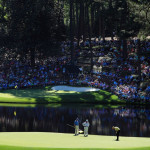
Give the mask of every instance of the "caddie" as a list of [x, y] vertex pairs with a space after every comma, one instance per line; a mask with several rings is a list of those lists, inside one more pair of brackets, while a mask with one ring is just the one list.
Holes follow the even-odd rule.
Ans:
[[76, 120], [74, 122], [75, 132], [75, 136], [79, 135], [79, 119], [77, 117]]
[[87, 118], [86, 121], [81, 124], [84, 126], [84, 136], [87, 137], [88, 135], [88, 129], [90, 125], [89, 121], [88, 120]]

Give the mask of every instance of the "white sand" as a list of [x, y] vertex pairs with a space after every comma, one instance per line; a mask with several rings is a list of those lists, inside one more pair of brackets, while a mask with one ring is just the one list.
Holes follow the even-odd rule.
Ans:
[[56, 90], [59, 91], [57, 90], [70, 91], [83, 92], [95, 91], [99, 91], [101, 89], [96, 88], [84, 87], [75, 87], [69, 86], [65, 86], [61, 85], [63, 86], [56, 86], [52, 87], [52, 90]]

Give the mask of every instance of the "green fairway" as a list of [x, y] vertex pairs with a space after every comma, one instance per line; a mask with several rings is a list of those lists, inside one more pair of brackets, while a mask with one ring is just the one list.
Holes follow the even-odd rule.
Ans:
[[80, 136], [75, 136], [72, 134], [68, 134], [44, 132], [3, 132], [1, 133], [0, 134], [0, 149], [5, 150], [10, 150], [8, 149], [15, 150], [23, 150], [21, 149], [28, 150], [38, 150], [57, 149], [61, 149], [59, 148], [68, 149], [74, 149], [78, 150], [85, 149], [95, 149], [99, 150], [106, 149], [119, 149], [123, 150], [125, 149], [132, 150], [137, 149], [142, 150], [146, 150], [150, 149], [150, 138], [127, 137], [120, 137], [120, 141], [115, 141], [116, 136], [109, 136], [91, 135], [87, 136], [89, 137], [84, 137], [83, 134], [79, 135]]
[[48, 90], [44, 88], [40, 88], [42, 89], [20, 89], [2, 90], [0, 92], [0, 102], [7, 103], [7, 102], [16, 103], [67, 103], [90, 103], [117, 103], [122, 104], [126, 102], [122, 100], [121, 100], [116, 96], [106, 91], [100, 90], [101, 91], [89, 92], [78, 92], [68, 91], [64, 91]]

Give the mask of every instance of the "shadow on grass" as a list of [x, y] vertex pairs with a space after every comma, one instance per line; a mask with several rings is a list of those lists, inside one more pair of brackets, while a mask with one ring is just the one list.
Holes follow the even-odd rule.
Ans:
[[[94, 92], [74, 92], [58, 91], [50, 90], [43, 88], [39, 88], [41, 89], [21, 89], [17, 90], [17, 89], [8, 90], [4, 90], [0, 92], [0, 93], [5, 94], [6, 94], [6, 97], [1, 97], [0, 95], [0, 102], [3, 102], [3, 99], [7, 99], [8, 95], [14, 97], [10, 98], [12, 101], [13, 103], [13, 99], [17, 100], [14, 102], [18, 103], [22, 103], [21, 100], [21, 99], [25, 99], [24, 103], [37, 103], [41, 104], [56, 103], [78, 103], [102, 104], [125, 104], [125, 101], [120, 100], [116, 95], [112, 95], [111, 93], [102, 90]], [[7, 100], [6, 101], [7, 103]]]

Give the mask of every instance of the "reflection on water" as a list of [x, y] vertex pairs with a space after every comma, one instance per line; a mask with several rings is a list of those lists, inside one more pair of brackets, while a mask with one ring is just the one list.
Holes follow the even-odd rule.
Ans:
[[21, 131], [34, 131], [51, 132], [70, 133], [74, 133], [74, 128], [66, 125], [68, 124], [73, 125], [74, 120], [78, 116], [80, 120], [80, 129], [84, 130], [81, 124], [85, 119], [89, 119], [90, 124], [89, 133], [97, 135], [112, 135], [116, 134], [112, 130], [112, 126], [118, 126], [122, 129], [120, 135], [125, 136], [150, 137], [150, 109], [141, 108], [129, 108], [125, 107], [113, 108], [103, 108], [81, 107], [70, 107], [66, 106], [56, 108], [50, 107], [45, 107], [43, 106], [31, 108], [32, 107], [4, 107], [0, 106], [0, 131], [6, 132]]

